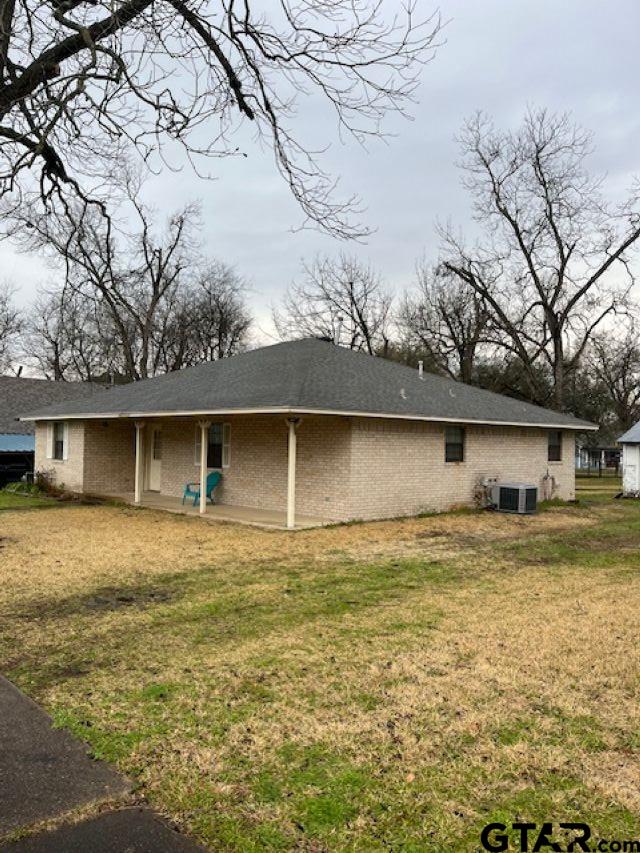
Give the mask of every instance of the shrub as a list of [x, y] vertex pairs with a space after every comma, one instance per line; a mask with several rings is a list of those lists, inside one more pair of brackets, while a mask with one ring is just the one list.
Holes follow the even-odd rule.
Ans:
[[60, 494], [60, 490], [54, 483], [54, 471], [39, 470], [34, 473], [34, 484], [39, 492], [51, 495], [56, 495]]
[[10, 493], [28, 495], [38, 495], [41, 491], [36, 484], [22, 481], [8, 483], [3, 490]]

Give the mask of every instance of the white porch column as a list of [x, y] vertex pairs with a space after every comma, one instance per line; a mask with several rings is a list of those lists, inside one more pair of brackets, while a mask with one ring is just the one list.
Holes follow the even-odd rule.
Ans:
[[288, 469], [287, 492], [287, 529], [295, 529], [295, 502], [297, 442], [296, 429], [299, 423], [299, 418], [287, 418], [288, 430]]
[[199, 424], [201, 432], [200, 439], [200, 491], [199, 510], [200, 514], [206, 514], [206, 484], [208, 469], [207, 465], [208, 449], [208, 438], [210, 421], [204, 420], [200, 420]]
[[141, 504], [143, 484], [144, 470], [144, 443], [143, 439], [144, 421], [135, 421], [136, 434], [135, 439], [135, 475], [134, 498], [134, 504]]

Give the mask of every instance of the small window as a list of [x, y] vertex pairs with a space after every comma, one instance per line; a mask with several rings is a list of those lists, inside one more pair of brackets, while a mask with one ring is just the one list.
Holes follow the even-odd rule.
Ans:
[[61, 461], [65, 459], [65, 424], [62, 422], [55, 422], [53, 429], [53, 459]]
[[548, 461], [552, 462], [561, 461], [562, 457], [562, 432], [557, 430], [549, 431], [548, 436]]
[[[229, 445], [230, 443], [230, 424], [226, 423], [217, 422], [211, 424], [209, 428], [208, 438], [207, 459], [207, 467], [211, 469], [219, 469], [229, 467], [230, 457]], [[195, 465], [200, 465], [200, 444], [201, 430], [199, 424], [196, 428], [195, 459]]]
[[212, 423], [209, 429], [207, 461], [208, 468], [222, 468], [222, 423]]
[[464, 461], [465, 430], [460, 427], [447, 427], [445, 433], [445, 462], [460, 462]]

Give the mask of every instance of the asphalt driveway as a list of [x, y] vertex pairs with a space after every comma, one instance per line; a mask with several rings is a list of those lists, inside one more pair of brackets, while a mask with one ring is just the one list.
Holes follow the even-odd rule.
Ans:
[[[48, 716], [10, 682], [0, 676], [0, 850], [9, 853], [72, 853], [90, 850], [94, 853], [195, 853], [202, 849], [173, 829], [144, 806], [132, 805], [131, 782], [105, 763], [92, 760], [83, 744], [65, 731], [54, 729]], [[79, 821], [78, 814], [92, 807], [103, 806], [99, 814]], [[44, 822], [55, 828], [41, 829]]]

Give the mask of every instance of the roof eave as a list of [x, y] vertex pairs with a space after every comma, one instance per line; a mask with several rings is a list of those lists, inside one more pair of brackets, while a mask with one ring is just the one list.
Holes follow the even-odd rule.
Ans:
[[20, 421], [87, 420], [110, 420], [114, 419], [133, 420], [166, 417], [191, 417], [271, 414], [290, 415], [329, 415], [345, 417], [357, 417], [404, 420], [426, 422], [465, 424], [487, 426], [501, 426], [552, 429], [564, 429], [578, 432], [595, 431], [599, 429], [598, 425], [576, 421], [576, 424], [550, 421], [542, 423], [538, 422], [505, 420], [501, 419], [481, 419], [381, 412], [372, 412], [349, 410], [304, 408], [296, 407], [260, 407], [258, 408], [225, 408], [221, 409], [121, 412], [49, 414], [32, 415], [20, 417]]

